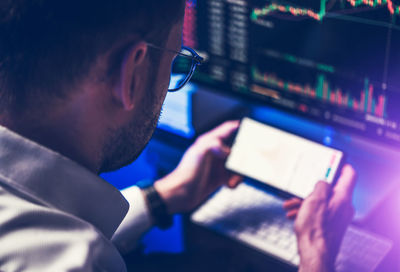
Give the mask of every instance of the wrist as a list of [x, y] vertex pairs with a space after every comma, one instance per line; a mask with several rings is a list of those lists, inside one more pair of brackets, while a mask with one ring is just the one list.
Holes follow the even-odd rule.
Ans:
[[306, 258], [300, 257], [300, 259], [299, 272], [333, 272], [335, 267], [331, 264], [326, 256], [319, 254], [315, 254], [314, 256], [310, 258]]
[[170, 175], [169, 175], [164, 178], [155, 182], [154, 187], [164, 202], [166, 206], [168, 213], [172, 215], [178, 213], [179, 211], [179, 186], [176, 185], [172, 176]]
[[303, 239], [303, 240], [299, 239], [299, 251], [300, 259], [299, 272], [334, 272], [334, 261], [331, 257], [324, 241], [321, 240], [312, 242], [308, 240]]

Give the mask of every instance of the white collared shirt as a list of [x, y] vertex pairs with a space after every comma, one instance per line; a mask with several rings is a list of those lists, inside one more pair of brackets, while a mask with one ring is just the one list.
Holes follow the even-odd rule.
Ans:
[[38, 271], [42, 272], [83, 271], [127, 271], [119, 250], [126, 251], [135, 247], [138, 239], [151, 225], [150, 216], [140, 189], [133, 187], [123, 191], [124, 196], [115, 188], [83, 167], [57, 153], [18, 135], [4, 127], [0, 127], [0, 271]]

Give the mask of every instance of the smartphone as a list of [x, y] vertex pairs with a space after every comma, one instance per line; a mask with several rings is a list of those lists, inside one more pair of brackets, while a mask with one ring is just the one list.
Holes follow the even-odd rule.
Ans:
[[335, 181], [337, 172], [341, 166], [344, 155], [342, 151], [328, 147], [248, 118], [244, 118], [242, 121], [232, 147], [231, 153], [228, 158], [226, 164], [226, 168], [232, 171], [275, 189], [287, 196], [295, 196], [301, 198], [306, 198], [313, 190], [318, 181], [325, 181], [331, 184]]

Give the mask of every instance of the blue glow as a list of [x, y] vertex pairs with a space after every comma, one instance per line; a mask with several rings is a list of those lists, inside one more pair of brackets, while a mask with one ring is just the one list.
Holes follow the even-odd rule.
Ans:
[[304, 119], [297, 116], [274, 109], [267, 107], [259, 107], [254, 110], [253, 114], [254, 118], [271, 125], [291, 132], [312, 140], [322, 143], [326, 134], [326, 132], [329, 127], [324, 125], [318, 124], [309, 120]]
[[330, 136], [326, 136], [323, 141], [323, 142], [325, 145], [330, 146], [332, 143], [332, 138]]
[[[158, 124], [158, 128], [169, 132], [182, 137], [187, 138], [191, 138], [195, 135], [195, 131], [192, 124], [192, 95], [195, 90], [194, 86], [188, 83], [184, 88], [177, 92], [173, 93], [168, 93], [165, 100], [163, 110]], [[173, 75], [171, 78], [171, 86], [182, 77], [178, 75]]]
[[184, 250], [184, 243], [182, 233], [183, 233], [182, 224], [182, 219], [180, 215], [176, 215], [174, 218], [174, 224], [171, 228], [166, 230], [162, 230], [158, 228], [154, 228], [143, 237], [142, 242], [144, 246], [144, 254], [159, 253], [182, 253]]

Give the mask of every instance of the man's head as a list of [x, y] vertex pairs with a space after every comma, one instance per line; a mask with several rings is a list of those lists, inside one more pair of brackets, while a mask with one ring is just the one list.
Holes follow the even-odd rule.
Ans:
[[[120, 0], [116, 1], [96, 0], [8, 0], [0, 1], [0, 123], [7, 126], [75, 159], [80, 160], [88, 167], [101, 171], [116, 169], [134, 160], [148, 141], [155, 127], [168, 86], [171, 66], [174, 55], [169, 52], [148, 47], [147, 42], [170, 49], [179, 51], [181, 39], [181, 28], [185, 0]], [[87, 154], [81, 154], [68, 143], [68, 148], [62, 146], [69, 138]], [[76, 143], [79, 138], [83, 143]]]

